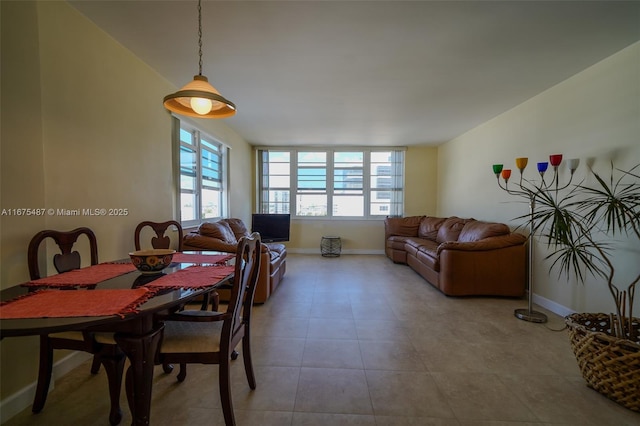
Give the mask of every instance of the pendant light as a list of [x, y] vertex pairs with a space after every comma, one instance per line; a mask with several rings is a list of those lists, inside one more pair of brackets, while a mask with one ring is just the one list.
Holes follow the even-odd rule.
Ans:
[[226, 118], [235, 115], [236, 111], [236, 106], [230, 101], [221, 96], [219, 92], [209, 83], [207, 77], [202, 75], [202, 35], [201, 0], [198, 0], [198, 28], [199, 50], [199, 72], [192, 81], [183, 87], [178, 91], [164, 97], [164, 104], [165, 108], [175, 113], [183, 115], [201, 118]]

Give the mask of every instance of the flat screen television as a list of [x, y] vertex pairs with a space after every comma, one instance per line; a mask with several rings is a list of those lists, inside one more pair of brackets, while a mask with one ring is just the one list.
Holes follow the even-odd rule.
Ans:
[[289, 241], [290, 231], [290, 214], [252, 214], [252, 224], [251, 226], [252, 232], [260, 232], [262, 242], [278, 242]]

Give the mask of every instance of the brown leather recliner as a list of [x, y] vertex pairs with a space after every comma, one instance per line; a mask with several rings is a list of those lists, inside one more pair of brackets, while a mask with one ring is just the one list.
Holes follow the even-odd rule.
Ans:
[[386, 218], [385, 223], [385, 251], [387, 256], [396, 263], [407, 264], [430, 283], [447, 295], [456, 296], [482, 295], [505, 296], [523, 296], [526, 286], [526, 236], [511, 232], [506, 224], [451, 217], [445, 218], [422, 216], [400, 218]]
[[[236, 253], [238, 241], [241, 237], [249, 235], [249, 231], [241, 219], [233, 218], [228, 218], [213, 222], [206, 222], [200, 225], [197, 230], [187, 233], [183, 239], [183, 250], [213, 250], [231, 253]], [[264, 303], [275, 290], [283, 278], [286, 268], [286, 258], [287, 252], [284, 244], [276, 243], [262, 243], [261, 263], [254, 301], [256, 303]], [[228, 296], [223, 289], [219, 293], [222, 301]]]

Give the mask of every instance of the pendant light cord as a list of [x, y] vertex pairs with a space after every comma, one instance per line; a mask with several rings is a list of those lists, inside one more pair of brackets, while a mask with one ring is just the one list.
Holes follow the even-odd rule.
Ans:
[[202, 75], [203, 62], [202, 33], [202, 0], [197, 0], [198, 22], [198, 45], [199, 63], [198, 75], [194, 75], [193, 81], [184, 86], [176, 92], [168, 95], [164, 97], [163, 103], [166, 109], [177, 114], [201, 118], [225, 118], [230, 117], [236, 114], [236, 108], [235, 104], [221, 96], [213, 86], [208, 82], [207, 77]]
[[202, 75], [202, 38], [201, 7], [201, 0], [198, 0], [198, 28], [199, 50], [199, 75]]

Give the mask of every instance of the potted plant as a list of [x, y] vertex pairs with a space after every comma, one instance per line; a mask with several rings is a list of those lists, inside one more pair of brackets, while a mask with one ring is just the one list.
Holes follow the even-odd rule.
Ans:
[[593, 182], [585, 185], [586, 179], [576, 185], [567, 185], [564, 189], [545, 184], [543, 177], [540, 184], [519, 185], [535, 206], [530, 215], [519, 217], [546, 243], [549, 253], [547, 257], [551, 262], [550, 270], [557, 269], [559, 273], [575, 276], [582, 283], [589, 274], [605, 281], [611, 295], [614, 309], [611, 313], [578, 313], [569, 315], [565, 320], [570, 335], [572, 347], [583, 376], [589, 386], [624, 406], [635, 411], [640, 411], [640, 320], [634, 312], [634, 299], [637, 284], [640, 280], [640, 261], [632, 265], [638, 269], [632, 273], [630, 282], [618, 283], [614, 259], [616, 237], [640, 241], [640, 163], [628, 170], [617, 169], [612, 163], [610, 176], [603, 177], [591, 169], [589, 173], [593, 176]]

